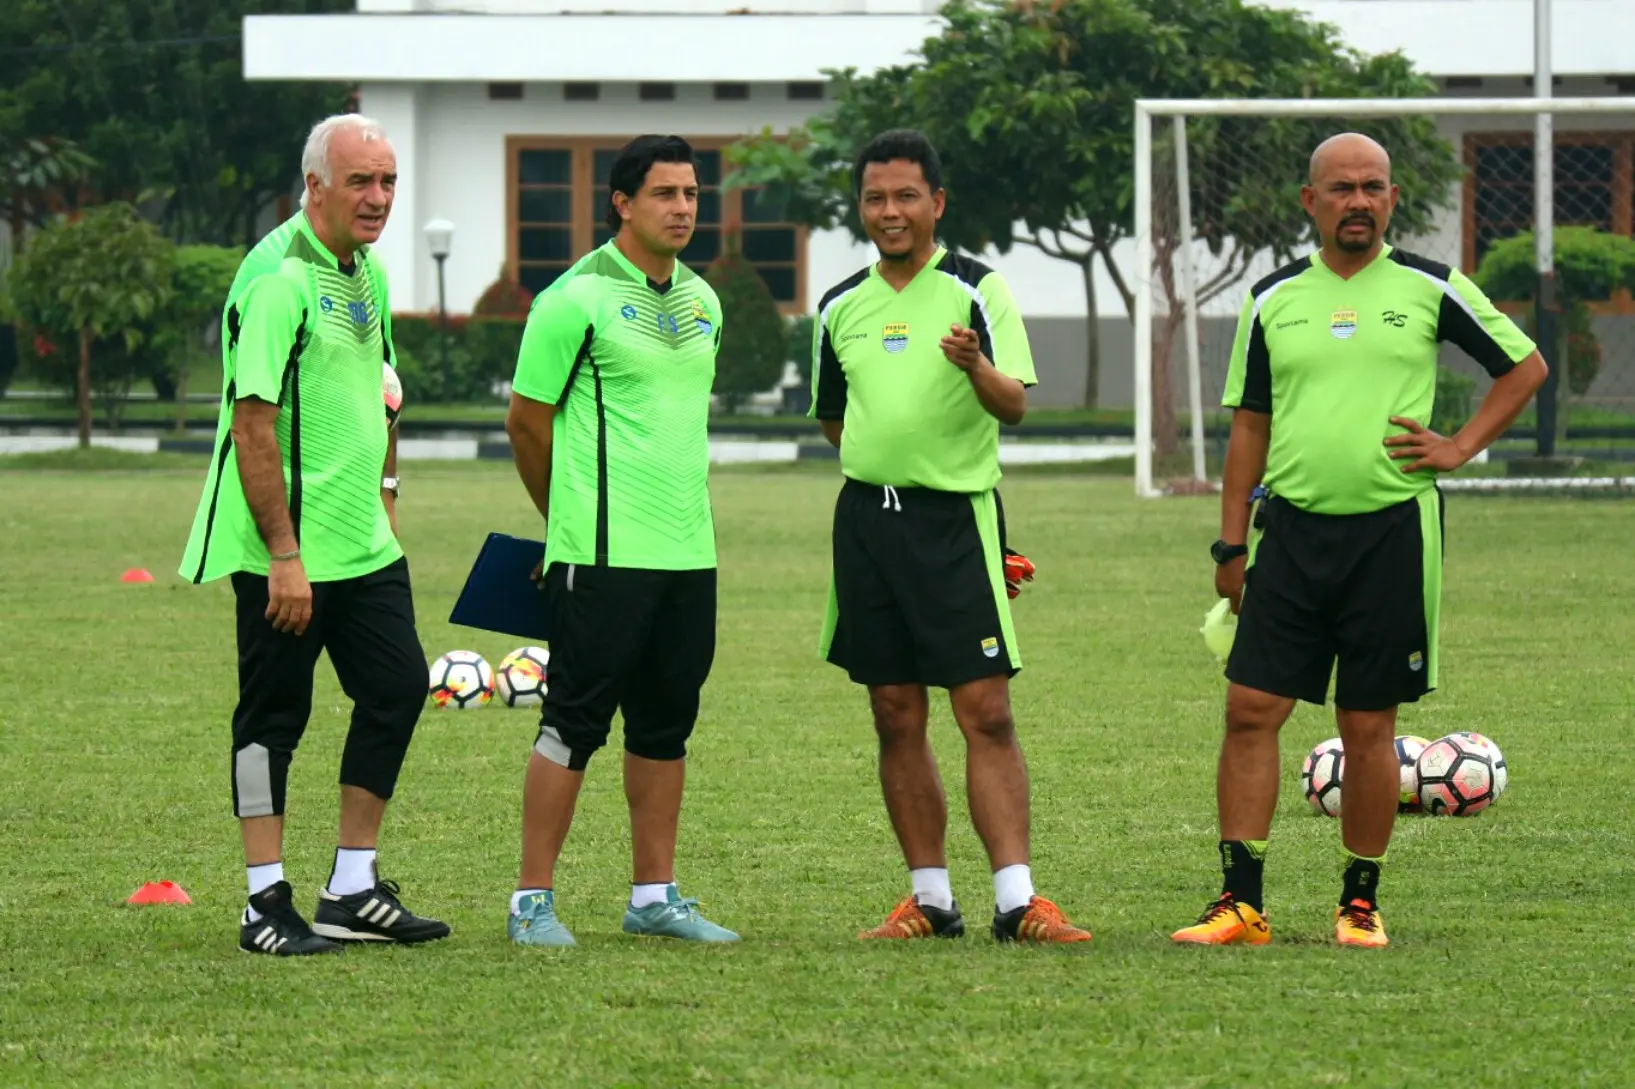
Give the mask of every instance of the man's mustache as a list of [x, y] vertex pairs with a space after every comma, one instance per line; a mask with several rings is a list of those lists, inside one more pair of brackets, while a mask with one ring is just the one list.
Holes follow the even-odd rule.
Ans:
[[1375, 221], [1371, 214], [1365, 213], [1355, 213], [1345, 217], [1341, 222], [1341, 226], [1356, 224], [1366, 225], [1371, 227], [1375, 225]]

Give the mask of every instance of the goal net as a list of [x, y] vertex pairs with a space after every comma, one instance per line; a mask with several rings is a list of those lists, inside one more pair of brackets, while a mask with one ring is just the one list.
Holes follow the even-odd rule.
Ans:
[[[1220, 406], [1239, 311], [1251, 285], [1277, 268], [1310, 253], [1318, 243], [1299, 198], [1312, 148], [1333, 133], [1357, 130], [1378, 139], [1391, 155], [1401, 201], [1386, 238], [1389, 243], [1464, 272], [1536, 339], [1535, 300], [1541, 261], [1554, 261], [1556, 348], [1545, 350], [1557, 377], [1488, 453], [1442, 481], [1454, 490], [1635, 493], [1635, 118], [1635, 97], [1570, 99], [1224, 100], [1138, 102], [1135, 115], [1134, 404], [1137, 494], [1150, 497], [1212, 490], [1218, 486], [1231, 415]], [[1451, 343], [1441, 348], [1433, 429], [1454, 431], [1474, 413], [1492, 380]], [[1546, 113], [1554, 170], [1543, 178], [1535, 168], [1535, 130]], [[1548, 256], [1534, 241], [1535, 216], [1548, 213], [1555, 227]]]

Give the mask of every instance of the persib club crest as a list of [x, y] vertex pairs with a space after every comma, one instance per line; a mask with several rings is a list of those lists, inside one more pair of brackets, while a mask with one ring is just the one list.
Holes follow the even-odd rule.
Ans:
[[1357, 311], [1348, 309], [1335, 311], [1331, 316], [1330, 330], [1332, 336], [1340, 340], [1348, 339], [1354, 335], [1357, 329]]
[[709, 313], [700, 301], [695, 300], [692, 305], [691, 317], [700, 332], [706, 335], [710, 334], [713, 328]]
[[905, 323], [889, 323], [884, 326], [882, 343], [886, 351], [892, 353], [900, 353], [908, 346], [908, 340], [909, 326]]

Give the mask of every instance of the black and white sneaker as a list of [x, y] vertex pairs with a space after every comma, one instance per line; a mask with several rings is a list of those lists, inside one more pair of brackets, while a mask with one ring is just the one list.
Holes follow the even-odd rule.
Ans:
[[245, 952], [285, 956], [300, 956], [342, 952], [342, 946], [317, 935], [293, 907], [291, 885], [286, 881], [280, 881], [249, 898], [249, 906], [261, 916], [254, 922], [249, 921], [249, 909], [241, 916], [240, 947]]
[[372, 889], [344, 896], [337, 896], [325, 888], [321, 890], [313, 928], [317, 934], [336, 941], [381, 942], [413, 944], [440, 939], [450, 935], [450, 927], [442, 921], [418, 916], [404, 907], [398, 898], [399, 887], [394, 881], [379, 881]]

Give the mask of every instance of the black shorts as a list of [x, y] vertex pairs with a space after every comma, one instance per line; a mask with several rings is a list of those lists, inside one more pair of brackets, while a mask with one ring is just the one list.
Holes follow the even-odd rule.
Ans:
[[846, 670], [852, 681], [869, 686], [915, 684], [948, 688], [993, 675], [1013, 676], [1021, 667], [1003, 577], [1003, 557], [995, 492], [955, 493], [919, 488], [889, 488], [847, 480], [838, 497], [833, 522], [833, 585], [821, 649], [828, 661]]
[[537, 752], [573, 770], [583, 770], [592, 754], [606, 743], [616, 710], [623, 714], [625, 751], [653, 760], [680, 760], [698, 717], [701, 691], [713, 665], [716, 638], [717, 574], [714, 569], [672, 571], [556, 563], [546, 573], [545, 587], [551, 619], [550, 660]]
[[1225, 670], [1228, 680], [1251, 688], [1320, 705], [1325, 701], [1333, 674], [1335, 705], [1348, 710], [1380, 710], [1415, 701], [1436, 687], [1442, 556], [1442, 496], [1436, 490], [1370, 514], [1314, 515], [1276, 497], [1267, 502], [1264, 531], [1251, 553], [1237, 630]]
[[234, 812], [239, 818], [283, 814], [287, 769], [310, 718], [315, 665], [326, 650], [344, 692], [353, 702], [351, 726], [341, 760], [340, 783], [364, 788], [382, 798], [392, 797], [411, 736], [428, 697], [428, 667], [416, 629], [408, 562], [402, 557], [378, 571], [345, 580], [312, 583], [312, 618], [302, 635], [277, 631], [267, 617], [268, 577], [239, 571], [231, 576], [236, 599], [239, 700], [232, 719]]

